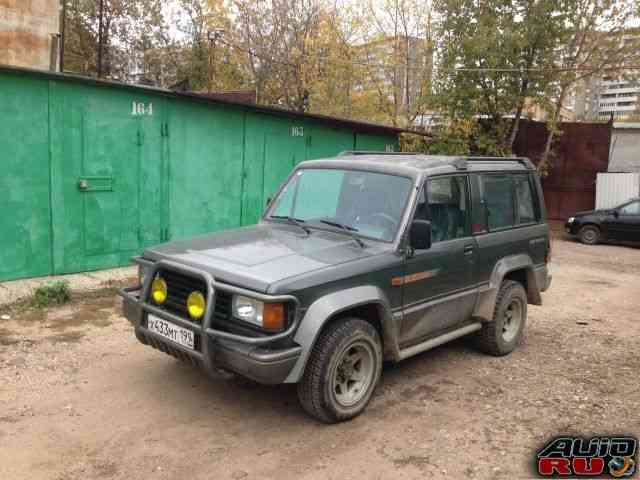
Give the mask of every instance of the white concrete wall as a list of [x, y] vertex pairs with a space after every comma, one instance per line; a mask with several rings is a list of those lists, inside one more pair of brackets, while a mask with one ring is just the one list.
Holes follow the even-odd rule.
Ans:
[[596, 198], [596, 209], [605, 209], [614, 207], [621, 204], [630, 199], [640, 196], [640, 173], [597, 173]]

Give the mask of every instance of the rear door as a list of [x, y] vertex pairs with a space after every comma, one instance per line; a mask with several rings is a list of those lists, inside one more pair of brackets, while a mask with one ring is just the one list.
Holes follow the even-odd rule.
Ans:
[[470, 229], [471, 214], [468, 175], [452, 175], [430, 179], [426, 186], [426, 196], [423, 188], [413, 219], [429, 219], [432, 223], [432, 247], [426, 250], [417, 250], [406, 261], [404, 278], [393, 280], [403, 285], [403, 318], [400, 343], [403, 348], [462, 324], [471, 314], [476, 300], [477, 290], [473, 284], [473, 272], [476, 253], [475, 239], [471, 236]]

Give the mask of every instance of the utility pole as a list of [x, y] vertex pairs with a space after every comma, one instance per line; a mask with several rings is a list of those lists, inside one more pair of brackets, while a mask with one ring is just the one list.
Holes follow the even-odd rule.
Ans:
[[97, 75], [100, 79], [103, 75], [103, 56], [102, 54], [104, 37], [103, 30], [104, 2], [104, 0], [100, 0], [99, 5], [99, 20], [98, 41], [97, 64]]
[[225, 30], [223, 29], [214, 29], [208, 32], [208, 39], [210, 43], [209, 62], [208, 92], [211, 93], [212, 91], [213, 84], [216, 74], [216, 58], [217, 40], [221, 37]]
[[66, 6], [67, 0], [61, 0], [60, 23], [60, 56], [59, 61], [60, 63], [59, 68], [61, 73], [64, 73], [65, 42], [66, 22]]

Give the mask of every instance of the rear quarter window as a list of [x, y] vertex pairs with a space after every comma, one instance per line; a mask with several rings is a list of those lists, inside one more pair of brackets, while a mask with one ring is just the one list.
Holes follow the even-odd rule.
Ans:
[[481, 177], [483, 196], [487, 217], [487, 224], [489, 231], [502, 229], [514, 226], [516, 221], [515, 214], [515, 207], [513, 181], [513, 175], [495, 174], [497, 175], [484, 175]]
[[523, 224], [534, 223], [539, 219], [536, 211], [533, 191], [530, 177], [527, 175], [517, 175], [512, 178], [514, 178], [516, 202], [517, 202], [517, 224]]

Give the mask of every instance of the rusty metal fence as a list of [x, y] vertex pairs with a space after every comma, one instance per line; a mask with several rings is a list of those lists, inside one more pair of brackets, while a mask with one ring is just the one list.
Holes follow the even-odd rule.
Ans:
[[[561, 132], [554, 142], [550, 163], [551, 167], [548, 175], [542, 181], [549, 218], [558, 220], [565, 219], [577, 211], [594, 209], [597, 173], [607, 171], [611, 138], [611, 124], [587, 123], [564, 123], [560, 126]], [[538, 163], [544, 150], [547, 134], [545, 122], [523, 121], [521, 125], [514, 149], [517, 155], [529, 157], [534, 163]]]

